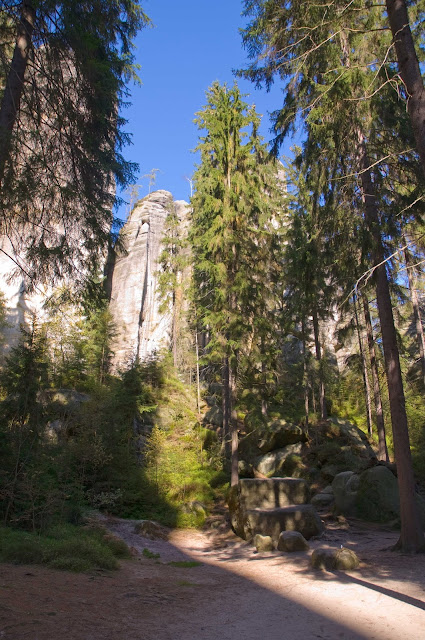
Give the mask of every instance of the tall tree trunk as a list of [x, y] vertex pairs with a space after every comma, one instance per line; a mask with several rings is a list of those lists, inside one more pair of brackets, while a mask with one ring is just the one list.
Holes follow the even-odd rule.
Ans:
[[308, 372], [308, 356], [306, 348], [306, 340], [305, 321], [303, 317], [302, 322], [302, 338], [303, 360], [303, 383], [304, 399], [305, 419], [305, 423], [306, 431], [308, 434], [309, 420], [309, 395]]
[[357, 297], [353, 295], [353, 301], [354, 305], [356, 326], [360, 354], [362, 365], [362, 371], [364, 387], [365, 403], [366, 413], [368, 432], [371, 438], [373, 434], [372, 427], [372, 421], [371, 398], [369, 380], [365, 355], [363, 345], [363, 339], [359, 320], [359, 316], [357, 306]]
[[409, 286], [414, 315], [416, 330], [417, 340], [420, 358], [422, 374], [422, 378], [425, 387], [425, 341], [419, 304], [416, 289], [416, 281], [414, 269], [409, 251], [407, 245], [405, 237], [403, 236], [404, 253], [407, 272], [408, 276]]
[[35, 10], [30, 4], [23, 2], [20, 19], [17, 29], [17, 33], [14, 52], [6, 83], [0, 110], [0, 189], [3, 181], [6, 163], [10, 155], [12, 132], [17, 119], [24, 85], [24, 77], [28, 63], [35, 20]]
[[222, 365], [222, 410], [223, 416], [222, 439], [221, 451], [228, 459], [229, 455], [230, 419], [231, 410], [230, 405], [230, 390], [229, 367], [229, 360], [227, 356], [223, 358]]
[[199, 350], [198, 333], [196, 328], [195, 330], [195, 342], [196, 364], [196, 378], [197, 398], [197, 402], [198, 420], [200, 423], [201, 415], [201, 404], [200, 383], [200, 379], [199, 356]]
[[387, 11], [396, 51], [400, 76], [405, 86], [408, 98], [407, 103], [407, 108], [413, 128], [417, 150], [420, 156], [423, 169], [425, 174], [425, 89], [410, 27], [406, 0], [386, 0]]
[[261, 337], [261, 370], [262, 384], [261, 407], [261, 413], [266, 418], [268, 409], [268, 404], [266, 399], [267, 379], [267, 366], [264, 358], [265, 348], [264, 341], [264, 337]]
[[267, 417], [268, 405], [267, 401], [265, 397], [265, 393], [267, 380], [267, 371], [266, 364], [264, 360], [262, 360], [261, 365], [262, 376], [263, 388], [263, 392], [261, 400], [261, 412], [264, 417]]
[[369, 354], [373, 385], [378, 439], [378, 459], [382, 460], [389, 461], [386, 439], [385, 425], [381, 391], [380, 385], [375, 343], [368, 301], [365, 294], [362, 297], [365, 322]]
[[363, 135], [359, 131], [359, 166], [364, 202], [366, 220], [374, 241], [374, 251], [373, 260], [375, 267], [376, 290], [378, 310], [381, 328], [389, 396], [395, 456], [397, 468], [400, 499], [401, 534], [398, 546], [405, 552], [415, 553], [425, 548], [425, 538], [420, 523], [415, 498], [415, 488], [402, 377], [388, 279], [387, 275], [374, 185], [372, 181]]
[[238, 462], [238, 438], [237, 417], [235, 405], [236, 397], [236, 384], [237, 374], [235, 361], [229, 364], [229, 386], [230, 408], [230, 424], [231, 446], [231, 486], [237, 485], [239, 481]]
[[322, 421], [327, 419], [326, 397], [323, 366], [323, 361], [321, 349], [319, 330], [317, 311], [314, 311], [312, 317], [313, 321], [313, 325], [315, 345], [316, 358], [318, 362], [319, 372], [319, 392], [320, 412]]

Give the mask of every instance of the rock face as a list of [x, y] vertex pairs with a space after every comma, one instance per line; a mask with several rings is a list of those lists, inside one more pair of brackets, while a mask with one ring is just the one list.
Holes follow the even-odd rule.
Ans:
[[250, 539], [257, 534], [268, 536], [272, 538], [274, 546], [278, 545], [279, 536], [282, 531], [298, 531], [307, 539], [323, 533], [323, 525], [314, 507], [309, 502], [309, 489], [305, 480], [293, 478], [271, 478], [269, 479], [243, 479], [235, 486], [231, 488], [228, 502], [232, 527], [237, 535], [245, 539]]
[[[118, 334], [112, 346], [114, 353], [112, 366], [115, 371], [138, 358], [142, 361], [161, 349], [170, 345], [172, 326], [172, 310], [160, 311], [161, 301], [158, 294], [158, 259], [161, 254], [167, 216], [173, 203], [172, 195], [167, 191], [160, 190], [152, 193], [136, 204], [128, 220], [119, 234], [125, 248], [115, 259], [112, 278], [110, 310], [118, 330]], [[180, 201], [174, 203], [181, 227], [185, 229], [187, 204]]]
[[29, 292], [24, 273], [19, 271], [13, 258], [14, 254], [14, 249], [8, 238], [4, 237], [0, 239], [0, 290], [3, 295], [6, 308], [6, 327], [1, 330], [4, 337], [4, 344], [1, 349], [4, 355], [19, 342], [20, 327], [30, 328], [33, 321], [42, 322], [45, 315], [43, 304], [46, 298], [51, 292], [51, 288], [40, 286], [33, 292]]

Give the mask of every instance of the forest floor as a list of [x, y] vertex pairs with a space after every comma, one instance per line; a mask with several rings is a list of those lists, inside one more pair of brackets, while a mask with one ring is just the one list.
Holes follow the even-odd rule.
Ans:
[[[0, 565], [0, 640], [307, 640], [311, 639], [344, 640], [425, 640], [425, 555], [407, 556], [389, 550], [399, 537], [396, 531], [351, 520], [343, 522], [328, 517], [326, 534], [319, 540], [311, 541], [311, 547], [348, 547], [356, 551], [361, 560], [360, 569], [350, 572], [324, 572], [310, 569], [309, 554], [256, 553], [254, 548], [231, 533], [223, 513], [210, 518], [205, 531], [183, 530], [170, 531], [168, 540], [151, 540], [134, 533], [134, 522], [107, 517], [103, 523], [132, 547], [133, 559], [122, 562], [120, 570], [113, 572], [98, 571], [90, 574], [73, 574], [35, 566]], [[160, 557], [146, 557], [146, 549]]]

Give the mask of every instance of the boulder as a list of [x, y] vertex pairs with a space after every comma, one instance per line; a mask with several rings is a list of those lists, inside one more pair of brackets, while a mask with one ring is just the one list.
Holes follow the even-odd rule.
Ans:
[[282, 449], [275, 450], [257, 458], [255, 464], [256, 469], [261, 473], [265, 475], [272, 476], [277, 474], [282, 471], [284, 464], [288, 457], [294, 454], [300, 454], [302, 449], [302, 443], [289, 445]]
[[316, 508], [326, 507], [334, 503], [334, 497], [333, 493], [319, 493], [312, 497], [311, 502]]
[[[256, 515], [251, 523], [247, 513], [253, 511], [261, 511], [274, 510], [291, 505], [303, 505], [309, 502], [310, 495], [309, 488], [305, 480], [293, 478], [281, 478], [255, 479], [241, 479], [237, 485], [231, 487], [228, 496], [228, 502], [231, 524], [235, 533], [244, 539], [248, 539], [257, 532], [253, 528], [258, 519]], [[269, 535], [267, 531], [259, 530], [258, 533]]]
[[365, 433], [355, 425], [342, 419], [336, 418], [331, 418], [330, 420], [333, 425], [336, 425], [339, 431], [339, 437], [344, 438], [356, 455], [360, 456], [367, 459], [376, 458], [376, 455], [371, 446]]
[[356, 569], [359, 565], [359, 559], [355, 552], [349, 549], [343, 548], [338, 549], [316, 549], [311, 556], [311, 564], [313, 568], [331, 571], [336, 570], [351, 570]]
[[[332, 484], [335, 497], [335, 505], [338, 511], [346, 516], [352, 516], [373, 522], [383, 522], [398, 521], [400, 517], [400, 505], [398, 485], [398, 480], [386, 466], [378, 465], [368, 469], [359, 475], [349, 471], [338, 474]], [[416, 500], [421, 524], [425, 529], [425, 500], [417, 493]]]
[[274, 548], [272, 538], [269, 536], [264, 536], [260, 534], [256, 534], [253, 539], [253, 543], [256, 548], [257, 552], [273, 551]]
[[300, 532], [296, 531], [291, 531], [282, 531], [279, 536], [277, 547], [278, 550], [286, 552], [294, 552], [305, 551], [310, 548], [308, 543], [304, 537]]
[[259, 441], [258, 446], [261, 452], [265, 454], [271, 451], [285, 447], [288, 445], [305, 442], [307, 438], [301, 427], [283, 420], [276, 420], [269, 425], [261, 440]]
[[181, 511], [184, 513], [192, 513], [196, 515], [202, 516], [205, 518], [207, 515], [207, 507], [199, 501], [195, 500], [183, 504], [181, 507]]
[[207, 411], [204, 417], [204, 423], [212, 425], [217, 427], [221, 427], [223, 423], [223, 413], [221, 407], [214, 405]]
[[362, 473], [359, 479], [359, 484], [356, 498], [357, 514], [363, 519], [376, 522], [387, 522], [393, 520], [398, 519], [400, 515], [400, 506], [398, 484], [397, 480], [390, 470], [383, 466], [376, 466]]
[[239, 500], [244, 509], [254, 509], [258, 508], [263, 509], [282, 507], [295, 504], [296, 505], [305, 504], [309, 502], [310, 498], [310, 491], [307, 483], [304, 479], [290, 478], [256, 478], [252, 479], [244, 479], [239, 482]]
[[357, 491], [359, 484], [359, 476], [351, 471], [345, 471], [336, 475], [332, 483], [332, 488], [335, 500], [335, 506], [338, 512], [350, 516], [357, 516], [357, 506], [356, 501], [357, 495]]
[[138, 534], [144, 537], [152, 540], [157, 539], [161, 539], [168, 540], [168, 531], [162, 526], [158, 523], [154, 521], [148, 520], [142, 520], [137, 522], [134, 529], [134, 533]]
[[251, 464], [250, 464], [244, 460], [239, 460], [238, 463], [238, 469], [239, 477], [242, 478], [253, 478], [254, 476], [254, 470]]
[[250, 509], [245, 512], [244, 528], [242, 537], [246, 539], [250, 539], [256, 534], [268, 535], [272, 537], [274, 545], [278, 544], [279, 537], [282, 531], [297, 531], [303, 535], [307, 540], [315, 536], [321, 535], [324, 530], [324, 526], [315, 508], [310, 504], [303, 504], [271, 509]]

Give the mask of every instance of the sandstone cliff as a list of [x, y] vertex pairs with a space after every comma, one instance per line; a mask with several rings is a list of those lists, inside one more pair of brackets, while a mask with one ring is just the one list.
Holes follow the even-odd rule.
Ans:
[[[117, 335], [112, 346], [114, 354], [112, 365], [115, 371], [137, 359], [142, 361], [170, 344], [172, 328], [172, 309], [160, 311], [161, 301], [158, 294], [158, 259], [161, 254], [167, 216], [173, 203], [172, 193], [160, 189], [150, 194], [136, 204], [128, 220], [121, 231], [120, 237], [123, 247], [117, 254], [112, 276], [110, 309], [117, 329]], [[183, 230], [185, 226], [187, 205], [183, 200], [174, 203]]]

